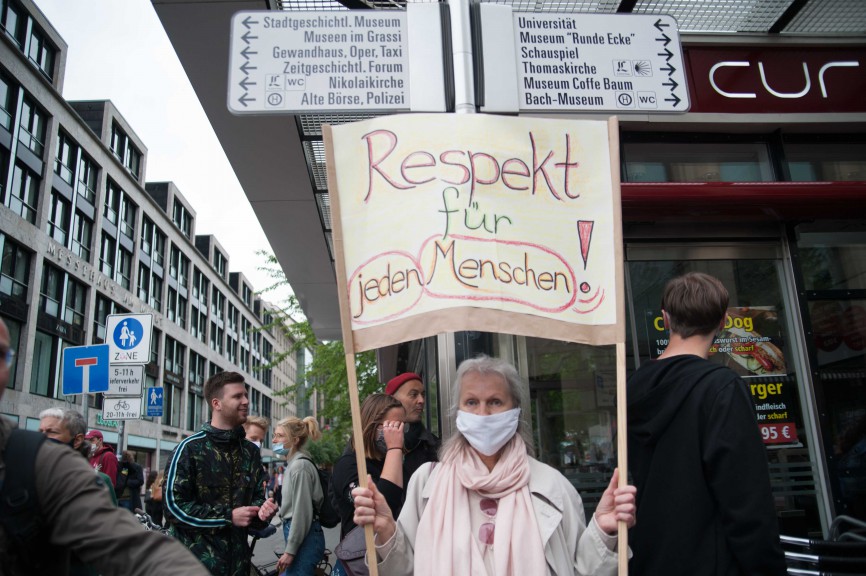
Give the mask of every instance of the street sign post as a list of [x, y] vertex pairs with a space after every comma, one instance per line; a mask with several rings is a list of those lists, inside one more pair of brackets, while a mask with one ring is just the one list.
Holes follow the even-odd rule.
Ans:
[[151, 417], [161, 417], [163, 414], [163, 393], [164, 389], [161, 387], [152, 387], [147, 389], [145, 396], [146, 400], [146, 416]]
[[112, 365], [109, 371], [109, 386], [106, 395], [117, 396], [140, 396], [142, 392], [144, 377], [144, 365]]
[[150, 343], [152, 330], [153, 318], [152, 314], [124, 314], [120, 315], [109, 315], [106, 320], [107, 341], [110, 355], [109, 360], [112, 365], [127, 364], [146, 364], [150, 359]]
[[111, 398], [107, 397], [103, 401], [102, 417], [106, 420], [120, 420], [137, 419], [141, 418], [141, 407], [142, 401], [141, 397], [115, 397]]
[[109, 345], [94, 345], [92, 346], [66, 347], [63, 351], [61, 381], [62, 379], [62, 394], [71, 395], [104, 392], [109, 388]]

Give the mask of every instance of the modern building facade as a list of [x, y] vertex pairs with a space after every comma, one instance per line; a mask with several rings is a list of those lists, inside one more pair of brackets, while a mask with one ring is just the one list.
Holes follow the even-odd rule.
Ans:
[[[0, 155], [2, 274], [0, 278], [0, 315], [9, 328], [17, 358], [0, 411], [26, 428], [37, 429], [39, 412], [48, 407], [72, 408], [87, 413], [89, 427], [101, 430], [107, 443], [135, 450], [143, 467], [160, 467], [179, 441], [210, 419], [202, 391], [205, 380], [221, 370], [242, 372], [248, 383], [252, 413], [277, 419], [296, 413], [293, 401], [278, 394], [297, 379], [299, 356], [293, 353], [272, 367], [270, 358], [293, 345], [281, 330], [269, 327], [278, 310], [255, 294], [255, 289], [242, 273], [230, 271], [229, 255], [213, 235], [196, 235], [196, 210], [172, 182], [146, 183], [147, 148], [110, 101], [68, 102], [61, 97], [67, 45], [31, 1], [3, 0], [0, 19]], [[64, 348], [105, 342], [108, 314], [141, 313], [154, 315], [149, 363], [145, 367], [145, 387], [164, 387], [164, 416], [124, 421], [124, 439], [118, 436], [118, 422], [102, 420], [102, 395], [63, 396], [61, 380], [61, 361]]]
[[[631, 109], [619, 112], [621, 190], [626, 280], [627, 372], [658, 355], [666, 337], [657, 321], [663, 284], [672, 276], [697, 269], [720, 277], [730, 289], [732, 313], [777, 356], [740, 367], [753, 395], [767, 449], [778, 515], [785, 534], [826, 536], [831, 520], [842, 513], [866, 519], [866, 347], [866, 99], [866, 6], [844, 0], [745, 0], [736, 2], [647, 0], [534, 2], [496, 1], [522, 13], [551, 12], [670, 14], [678, 23], [692, 109], [682, 115]], [[232, 2], [153, 0], [154, 7], [252, 204], [318, 336], [339, 339], [340, 331], [322, 125], [371, 118], [370, 111], [260, 116], [234, 116], [226, 108], [230, 21], [238, 10], [401, 10], [403, 2], [254, 0]], [[514, 360], [529, 386], [537, 453], [575, 483], [591, 510], [615, 462], [615, 350], [611, 347], [591, 347], [501, 333], [455, 332], [378, 350], [381, 381], [405, 369], [422, 373], [428, 386], [429, 425], [446, 436], [451, 433], [445, 416], [452, 400], [452, 380], [459, 361], [482, 352]], [[610, 115], [562, 110], [558, 113], [519, 113], [560, 118], [605, 118]]]

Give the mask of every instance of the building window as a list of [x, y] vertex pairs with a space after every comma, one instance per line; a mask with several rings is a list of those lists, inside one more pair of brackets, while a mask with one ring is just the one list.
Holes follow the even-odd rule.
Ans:
[[29, 58], [49, 80], [53, 79], [53, 75], [56, 50], [47, 40], [42, 33], [34, 27], [31, 33], [29, 52]]
[[66, 305], [63, 318], [66, 322], [83, 328], [87, 288], [82, 284], [76, 281], [71, 278], [67, 277], [67, 282]]
[[4, 0], [2, 3], [2, 14], [0, 14], [0, 21], [7, 35], [21, 48], [24, 44], [25, 20], [22, 16], [23, 11], [19, 6], [15, 0]]
[[36, 223], [36, 213], [38, 194], [40, 179], [20, 163], [16, 162], [13, 171], [13, 177], [11, 193], [9, 194], [8, 205], [11, 210], [32, 224]]
[[153, 238], [153, 252], [151, 256], [155, 265], [164, 266], [165, 255], [166, 237], [158, 228], [155, 228]]
[[193, 307], [190, 327], [190, 331], [193, 336], [197, 338], [200, 342], [205, 343], [207, 342], [206, 336], [207, 332], [207, 317], [206, 313], [199, 311], [197, 308]]
[[175, 198], [173, 206], [172, 221], [183, 234], [189, 239], [191, 239], [192, 229], [192, 218], [188, 209]]
[[16, 297], [22, 299], [26, 299], [30, 270], [31, 255], [20, 246], [6, 237], [3, 242], [2, 263], [0, 267], [0, 293]]
[[137, 207], [129, 198], [125, 193], [122, 199], [121, 210], [120, 233], [134, 241], [135, 233], [135, 225], [136, 221]]
[[150, 279], [151, 275], [149, 267], [139, 263], [138, 286], [138, 298], [144, 302], [148, 302], [150, 293]]
[[60, 307], [62, 302], [64, 273], [59, 270], [46, 264], [43, 269], [39, 308], [43, 313], [57, 318], [61, 317]]
[[792, 181], [798, 182], [807, 181], [816, 182], [861, 181], [866, 180], [866, 143], [860, 142], [849, 142], [827, 143], [811, 141], [785, 143], [785, 157]]
[[181, 410], [182, 388], [166, 382], [164, 389], [164, 410], [163, 423], [169, 426], [180, 427], [181, 423]]
[[151, 294], [149, 303], [151, 307], [160, 312], [162, 312], [162, 294], [163, 280], [154, 273], [151, 278]]
[[105, 233], [103, 233], [100, 251], [100, 271], [110, 278], [114, 278], [114, 267], [116, 259], [116, 240]]
[[193, 276], [192, 297], [197, 300], [205, 307], [207, 307], [208, 299], [209, 282], [205, 275], [196, 267], [194, 267]]
[[44, 148], [46, 125], [46, 116], [29, 98], [25, 96], [22, 107], [21, 120], [21, 126], [19, 132], [19, 141], [26, 147], [39, 157], [43, 154]]
[[184, 375], [184, 356], [186, 352], [186, 348], [171, 337], [166, 336], [164, 366], [166, 370], [182, 378]]
[[109, 179], [106, 190], [104, 205], [104, 216], [108, 222], [117, 225], [118, 223], [118, 213], [120, 208], [122, 192], [119, 186]]
[[71, 204], [56, 191], [52, 191], [51, 196], [51, 203], [47, 229], [48, 235], [63, 246], [67, 246], [67, 242], [70, 228]]
[[244, 283], [242, 286], [242, 299], [244, 303], [247, 307], [252, 308], [252, 291], [249, 286]]
[[160, 331], [154, 328], [152, 331], [151, 343], [150, 352], [150, 363], [158, 364], [159, 360], [160, 336], [161, 335]]
[[57, 146], [54, 172], [65, 182], [71, 186], [73, 183], [73, 171], [77, 154], [77, 147], [73, 141], [61, 130], [57, 136]]
[[215, 249], [214, 252], [214, 267], [217, 272], [221, 278], [226, 279], [227, 265], [227, 259], [220, 251]]
[[56, 376], [61, 352], [60, 339], [52, 336], [41, 331], [37, 330], [35, 335], [32, 359], [32, 366], [30, 386], [30, 393], [53, 398], [56, 390], [55, 383], [60, 380]]
[[177, 291], [170, 287], [168, 288], [167, 305], [166, 309], [168, 318], [182, 328], [186, 328], [187, 302], [186, 298], [182, 297]]
[[228, 318], [227, 327], [230, 332], [236, 334], [238, 329], [239, 311], [235, 306], [230, 303], [228, 305], [227, 320]]
[[220, 292], [217, 286], [213, 286], [211, 305], [211, 315], [217, 319], [223, 321], [224, 319], [225, 302], [226, 298], [225, 295]]
[[121, 247], [118, 251], [117, 269], [116, 270], [115, 281], [125, 289], [129, 290], [131, 287], [131, 281], [132, 263], [133, 257], [131, 253]]
[[155, 227], [155, 223], [146, 216], [143, 216], [142, 221], [142, 229], [140, 243], [141, 252], [149, 256], [152, 256], [152, 244]]
[[136, 179], [138, 179], [142, 154], [135, 146], [132, 142], [131, 138], [115, 123], [113, 123], [110, 145], [110, 149], [118, 159]]
[[95, 344], [105, 342], [106, 334], [106, 319], [108, 315], [112, 313], [113, 302], [101, 294], [97, 294], [95, 308], [93, 334], [94, 332], [93, 343]]
[[77, 186], [76, 187], [77, 193], [93, 204], [95, 200], [95, 193], [98, 181], [98, 168], [94, 161], [88, 157], [82, 152], [78, 162]]
[[216, 323], [211, 322], [210, 327], [210, 349], [222, 355], [223, 351], [223, 341], [224, 333], [223, 329], [218, 327]]
[[80, 212], [76, 211], [74, 219], [73, 229], [72, 250], [79, 257], [88, 262], [90, 261], [93, 222]]
[[14, 111], [14, 93], [12, 89], [11, 84], [3, 75], [0, 75], [0, 125], [11, 131], [12, 123], [12, 118]]

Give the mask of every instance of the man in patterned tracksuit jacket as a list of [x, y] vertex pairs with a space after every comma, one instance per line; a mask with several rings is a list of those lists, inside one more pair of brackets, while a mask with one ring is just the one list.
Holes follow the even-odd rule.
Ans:
[[191, 551], [213, 574], [221, 576], [248, 576], [250, 568], [250, 554], [247, 542], [247, 528], [264, 528], [278, 510], [272, 499], [266, 500], [262, 487], [265, 477], [258, 447], [246, 439], [242, 424], [246, 421], [249, 403], [243, 377], [235, 372], [222, 372], [210, 378], [204, 386], [205, 398], [212, 410], [211, 422], [203, 426], [201, 431], [183, 440], [176, 449], [166, 468], [164, 498], [164, 509], [172, 534]]

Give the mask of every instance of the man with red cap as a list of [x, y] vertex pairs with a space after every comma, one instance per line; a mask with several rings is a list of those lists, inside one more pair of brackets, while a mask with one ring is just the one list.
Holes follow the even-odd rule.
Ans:
[[116, 479], [118, 467], [118, 462], [116, 456], [110, 446], [104, 444], [102, 433], [98, 430], [92, 430], [85, 435], [85, 438], [91, 441], [91, 455], [89, 460], [90, 464], [94, 469], [107, 475], [111, 481], [114, 488], [116, 488]]
[[405, 410], [406, 416], [404, 427], [404, 485], [408, 485], [411, 475], [424, 463], [438, 460], [439, 439], [427, 430], [423, 424], [422, 419], [425, 400], [425, 388], [420, 376], [415, 373], [408, 372], [397, 375], [387, 383], [385, 393], [392, 396], [401, 402]]

